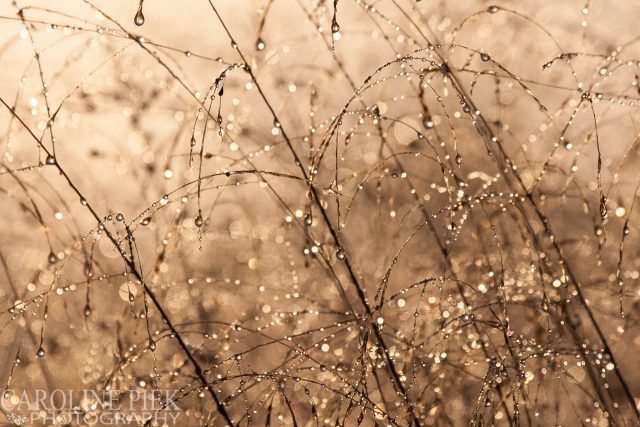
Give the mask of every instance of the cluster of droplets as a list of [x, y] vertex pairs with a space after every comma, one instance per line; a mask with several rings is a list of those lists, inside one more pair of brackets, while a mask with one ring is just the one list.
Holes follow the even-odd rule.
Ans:
[[[426, 15], [421, 1], [411, 10], [398, 3], [356, 1], [356, 9], [340, 2], [294, 3], [316, 31], [295, 41], [293, 30], [276, 33], [279, 2], [268, 1], [258, 9], [258, 24], [247, 37], [230, 23], [214, 1], [209, 3], [228, 61], [203, 55], [196, 40], [186, 50], [137, 36], [93, 5], [99, 25], [48, 27], [47, 31], [90, 35], [89, 45], [108, 46], [105, 41], [133, 43], [111, 56], [117, 78], [93, 83], [91, 72], [69, 96], [87, 109], [64, 116], [33, 97], [26, 110], [46, 138], [33, 133], [21, 107], [5, 105], [13, 121], [9, 133], [31, 133], [39, 159], [12, 166], [23, 155], [16, 142], [8, 142], [1, 177], [14, 179], [8, 198], [38, 227], [39, 262], [27, 280], [10, 256], [7, 272], [30, 282], [22, 289], [2, 288], [13, 343], [20, 333], [28, 351], [9, 349], [46, 367], [65, 366], [64, 351], [83, 358], [91, 342], [82, 385], [141, 390], [177, 386], [195, 424], [271, 423], [357, 425], [364, 423], [423, 426], [455, 423], [520, 425], [526, 415], [545, 424], [567, 422], [569, 402], [584, 423], [622, 423], [639, 415], [622, 365], [616, 360], [621, 336], [633, 329], [639, 270], [629, 254], [637, 244], [632, 216], [638, 190], [626, 191], [634, 158], [633, 142], [621, 160], [612, 159], [600, 107], [635, 108], [637, 96], [610, 88], [639, 62], [625, 59], [623, 46], [603, 55], [553, 51], [525, 77], [515, 73], [503, 46], [477, 46], [464, 38], [481, 21], [478, 40], [485, 40], [493, 21], [508, 29], [511, 18], [540, 31], [529, 16], [498, 5], [481, 6], [454, 26], [446, 10]], [[54, 132], [81, 128], [101, 112], [106, 100], [125, 103], [121, 111], [132, 128], [111, 160], [103, 146], [88, 161], [108, 167], [105, 193], [80, 179], [84, 159], [65, 145], [56, 157]], [[48, 98], [47, 65], [34, 43], [37, 93]], [[185, 62], [206, 61], [208, 71], [202, 93], [193, 87], [200, 77]], [[33, 376], [18, 356], [9, 381], [27, 381]], [[353, 71], [352, 61], [376, 62], [363, 77]], [[148, 63], [136, 67], [125, 49], [136, 49]], [[141, 0], [133, 17], [136, 27], [146, 24]], [[543, 78], [566, 72], [568, 88]], [[579, 59], [598, 61], [588, 73], [578, 72]], [[314, 55], [326, 56], [328, 72], [322, 77]], [[174, 144], [167, 143], [165, 132], [164, 125], [177, 129]], [[43, 23], [25, 23], [24, 41]], [[342, 9], [365, 14], [356, 26]], [[556, 379], [575, 396], [571, 402], [557, 389]], [[369, 50], [349, 50], [364, 36]], [[587, 269], [580, 257], [596, 260], [597, 269]], [[510, 46], [518, 56], [529, 46]], [[590, 3], [581, 10], [584, 28]], [[610, 320], [612, 333], [599, 327]], [[567, 97], [556, 106], [553, 97]]]

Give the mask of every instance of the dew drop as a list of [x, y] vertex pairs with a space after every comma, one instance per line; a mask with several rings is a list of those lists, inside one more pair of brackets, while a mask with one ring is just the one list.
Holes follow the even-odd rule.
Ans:
[[500, 10], [499, 6], [493, 5], [492, 5], [487, 8], [487, 12], [492, 13], [492, 14], [496, 13]]
[[87, 262], [85, 266], [85, 275], [87, 278], [91, 278], [93, 275], [93, 271], [92, 266], [90, 262]]
[[480, 56], [480, 59], [484, 62], [486, 62], [490, 60], [491, 58], [488, 54], [484, 53], [483, 52]]
[[261, 51], [265, 49], [265, 43], [263, 39], [262, 38], [258, 38], [258, 39], [256, 42], [256, 50]]
[[603, 221], [607, 219], [608, 215], [607, 205], [607, 200], [606, 196], [602, 195], [601, 194], [600, 203], [600, 212], [601, 218]]
[[48, 256], [48, 263], [52, 265], [56, 263], [57, 259], [57, 257], [54, 252], [50, 252], [50, 254]]
[[336, 251], [336, 258], [341, 261], [345, 259], [346, 255], [345, 251], [341, 248], [338, 248]]
[[54, 156], [52, 155], [48, 155], [45, 161], [47, 165], [54, 165], [56, 162], [56, 160]]
[[118, 213], [116, 216], [116, 220], [121, 222], [124, 221], [124, 217], [122, 213]]
[[38, 349], [36, 355], [39, 358], [43, 358], [45, 355], [45, 351], [41, 344], [41, 346]]
[[90, 317], [92, 313], [92, 310], [89, 304], [86, 304], [84, 308], [84, 316], [86, 317]]
[[203, 219], [201, 215], [199, 215], [195, 218], [194, 222], [197, 227], [202, 227], [203, 225]]
[[143, 226], [147, 226], [151, 222], [151, 218], [150, 217], [146, 217], [139, 223]]
[[142, 11], [143, 5], [143, 0], [141, 0], [138, 7], [134, 20], [135, 25], [140, 26], [141, 26], [145, 23], [145, 19]]

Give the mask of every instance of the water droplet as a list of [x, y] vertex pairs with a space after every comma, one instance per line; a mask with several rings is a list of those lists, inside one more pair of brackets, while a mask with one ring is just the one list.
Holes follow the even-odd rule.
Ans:
[[259, 37], [256, 43], [256, 50], [260, 51], [264, 50], [265, 46], [265, 42], [260, 38]]
[[487, 8], [487, 12], [492, 13], [496, 13], [500, 10], [499, 6], [493, 5], [492, 5]]
[[135, 25], [140, 26], [141, 26], [145, 23], [145, 19], [142, 11], [143, 5], [143, 0], [141, 0], [138, 7], [134, 20]]
[[57, 260], [57, 257], [55, 253], [54, 252], [50, 252], [50, 254], [48, 256], [48, 260], [49, 264], [55, 264]]
[[195, 221], [194, 222], [197, 227], [202, 227], [204, 222], [203, 223], [203, 219], [201, 215], [198, 215], [195, 219]]
[[603, 221], [608, 218], [608, 212], [606, 204], [607, 202], [607, 198], [602, 193], [600, 200], [600, 214]]
[[149, 347], [151, 351], [155, 351], [157, 347], [156, 342], [151, 338], [149, 338]]
[[336, 251], [336, 258], [339, 260], [343, 260], [346, 258], [346, 254], [344, 250], [342, 248], [338, 248]]
[[54, 165], [56, 162], [56, 160], [54, 156], [52, 155], [48, 155], [45, 161], [47, 165]]
[[45, 355], [45, 351], [41, 344], [41, 346], [38, 349], [36, 355], [39, 358], [43, 358]]
[[140, 221], [140, 223], [142, 226], [146, 226], [151, 222], [151, 218], [149, 217], [145, 217], [147, 218], [142, 219], [142, 221]]
[[491, 58], [488, 54], [484, 53], [483, 52], [480, 56], [480, 59], [484, 62], [486, 62], [490, 60]]
[[124, 217], [122, 213], [118, 213], [116, 216], [116, 220], [121, 222], [124, 221]]
[[86, 304], [84, 308], [84, 315], [85, 317], [89, 317], [91, 315], [92, 311], [92, 310], [89, 304]]

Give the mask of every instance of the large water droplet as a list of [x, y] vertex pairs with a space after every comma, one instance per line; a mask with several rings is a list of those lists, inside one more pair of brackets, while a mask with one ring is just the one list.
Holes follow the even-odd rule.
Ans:
[[607, 204], [607, 198], [602, 193], [600, 200], [600, 214], [603, 221], [607, 219], [608, 215]]
[[134, 19], [134, 23], [138, 26], [142, 26], [145, 22], [145, 18], [142, 11], [143, 4], [143, 0], [141, 0], [139, 4], [137, 12]]

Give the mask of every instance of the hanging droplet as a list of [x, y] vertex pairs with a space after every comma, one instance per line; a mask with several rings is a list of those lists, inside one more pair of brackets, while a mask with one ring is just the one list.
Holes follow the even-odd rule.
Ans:
[[85, 265], [85, 275], [87, 278], [91, 278], [93, 276], [93, 272], [91, 263], [89, 262], [88, 261]]
[[38, 349], [36, 355], [39, 358], [43, 358], [45, 355], [45, 351], [41, 344], [41, 346]]
[[124, 221], [124, 217], [122, 213], [118, 213], [117, 215], [116, 213], [116, 220], [121, 222]]
[[332, 33], [336, 33], [340, 31], [340, 27], [338, 23], [336, 22], [334, 22], [331, 27]]
[[147, 226], [151, 222], [151, 218], [149, 217], [144, 218], [140, 223], [143, 226]]
[[57, 259], [57, 257], [54, 252], [50, 252], [50, 254], [48, 256], [48, 263], [52, 265], [56, 263]]
[[151, 351], [155, 351], [157, 347], [156, 342], [151, 338], [149, 338], [149, 348]]
[[492, 13], [496, 13], [500, 10], [499, 6], [493, 5], [492, 5], [487, 8], [487, 12]]
[[304, 221], [305, 225], [310, 226], [312, 225], [313, 221], [311, 213], [307, 213], [305, 216]]
[[607, 202], [607, 198], [606, 198], [603, 193], [600, 198], [600, 212], [601, 218], [603, 221], [607, 219], [608, 215], [608, 212], [606, 204]]
[[47, 155], [46, 159], [45, 161], [47, 165], [54, 165], [56, 162], [56, 160], [54, 156], [52, 155]]
[[344, 250], [340, 247], [336, 250], [336, 257], [337, 259], [342, 261], [343, 260], [346, 258], [346, 254]]
[[143, 5], [143, 0], [141, 0], [138, 7], [137, 12], [134, 19], [134, 23], [138, 26], [142, 26], [145, 22], [145, 18], [142, 11]]
[[256, 43], [256, 50], [260, 51], [264, 50], [265, 46], [265, 43], [263, 39], [259, 37]]
[[204, 222], [203, 223], [203, 219], [201, 215], [198, 215], [195, 219], [195, 221], [194, 222], [197, 227], [202, 227]]
[[460, 154], [458, 152], [455, 157], [455, 161], [458, 166], [460, 166], [462, 161], [462, 158]]
[[485, 53], [483, 53], [480, 55], [480, 59], [484, 62], [486, 62], [490, 60], [491, 59], [489, 55]]
[[89, 317], [92, 313], [92, 310], [89, 304], [86, 304], [84, 308], [84, 315], [85, 317]]

